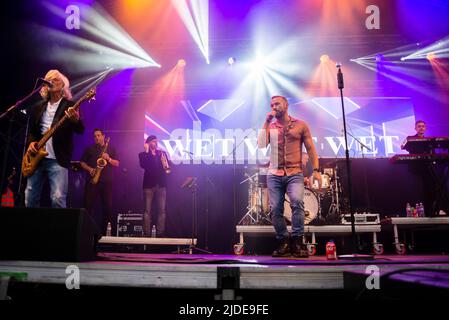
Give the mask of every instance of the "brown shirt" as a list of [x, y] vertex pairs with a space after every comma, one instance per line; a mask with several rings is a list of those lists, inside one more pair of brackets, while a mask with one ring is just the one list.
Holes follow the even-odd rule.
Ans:
[[285, 175], [289, 176], [303, 172], [302, 163], [302, 146], [306, 137], [311, 135], [307, 124], [303, 121], [290, 117], [290, 121], [284, 126], [277, 121], [269, 125], [269, 136], [266, 133], [263, 129], [259, 136], [259, 147], [266, 147], [269, 143], [271, 147], [270, 158], [270, 165], [269, 172], [274, 175], [281, 176]]

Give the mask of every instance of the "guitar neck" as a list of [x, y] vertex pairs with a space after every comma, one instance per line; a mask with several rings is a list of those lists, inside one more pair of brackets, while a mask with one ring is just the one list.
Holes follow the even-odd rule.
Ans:
[[[37, 148], [38, 149], [42, 148], [48, 141], [53, 135], [62, 125], [68, 118], [67, 114], [63, 114], [65, 115], [53, 126], [44, 133], [43, 137], [39, 140]], [[73, 107], [76, 111], [78, 111], [81, 103], [82, 101], [80, 100], [78, 101], [77, 101]]]

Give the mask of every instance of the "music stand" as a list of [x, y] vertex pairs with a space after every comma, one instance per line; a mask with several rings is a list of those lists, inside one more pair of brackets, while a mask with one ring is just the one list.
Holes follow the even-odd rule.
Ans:
[[191, 189], [192, 195], [192, 223], [191, 242], [188, 248], [180, 251], [186, 253], [192, 253], [193, 250], [196, 250], [202, 253], [206, 253], [211, 254], [212, 252], [197, 247], [194, 243], [195, 236], [197, 229], [197, 177], [187, 177], [181, 187], [182, 189], [186, 188]]

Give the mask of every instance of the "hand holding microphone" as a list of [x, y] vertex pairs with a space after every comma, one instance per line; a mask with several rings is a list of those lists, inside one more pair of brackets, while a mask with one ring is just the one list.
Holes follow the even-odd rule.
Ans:
[[275, 116], [276, 112], [275, 114], [275, 111], [272, 111], [268, 113], [266, 117], [266, 122], [269, 123], [272, 121]]

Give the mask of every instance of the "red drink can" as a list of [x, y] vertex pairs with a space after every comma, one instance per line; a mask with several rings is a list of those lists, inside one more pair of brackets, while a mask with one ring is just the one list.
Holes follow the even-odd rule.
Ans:
[[328, 241], [326, 245], [326, 256], [328, 260], [335, 260], [337, 259], [336, 246], [334, 242], [332, 241]]

